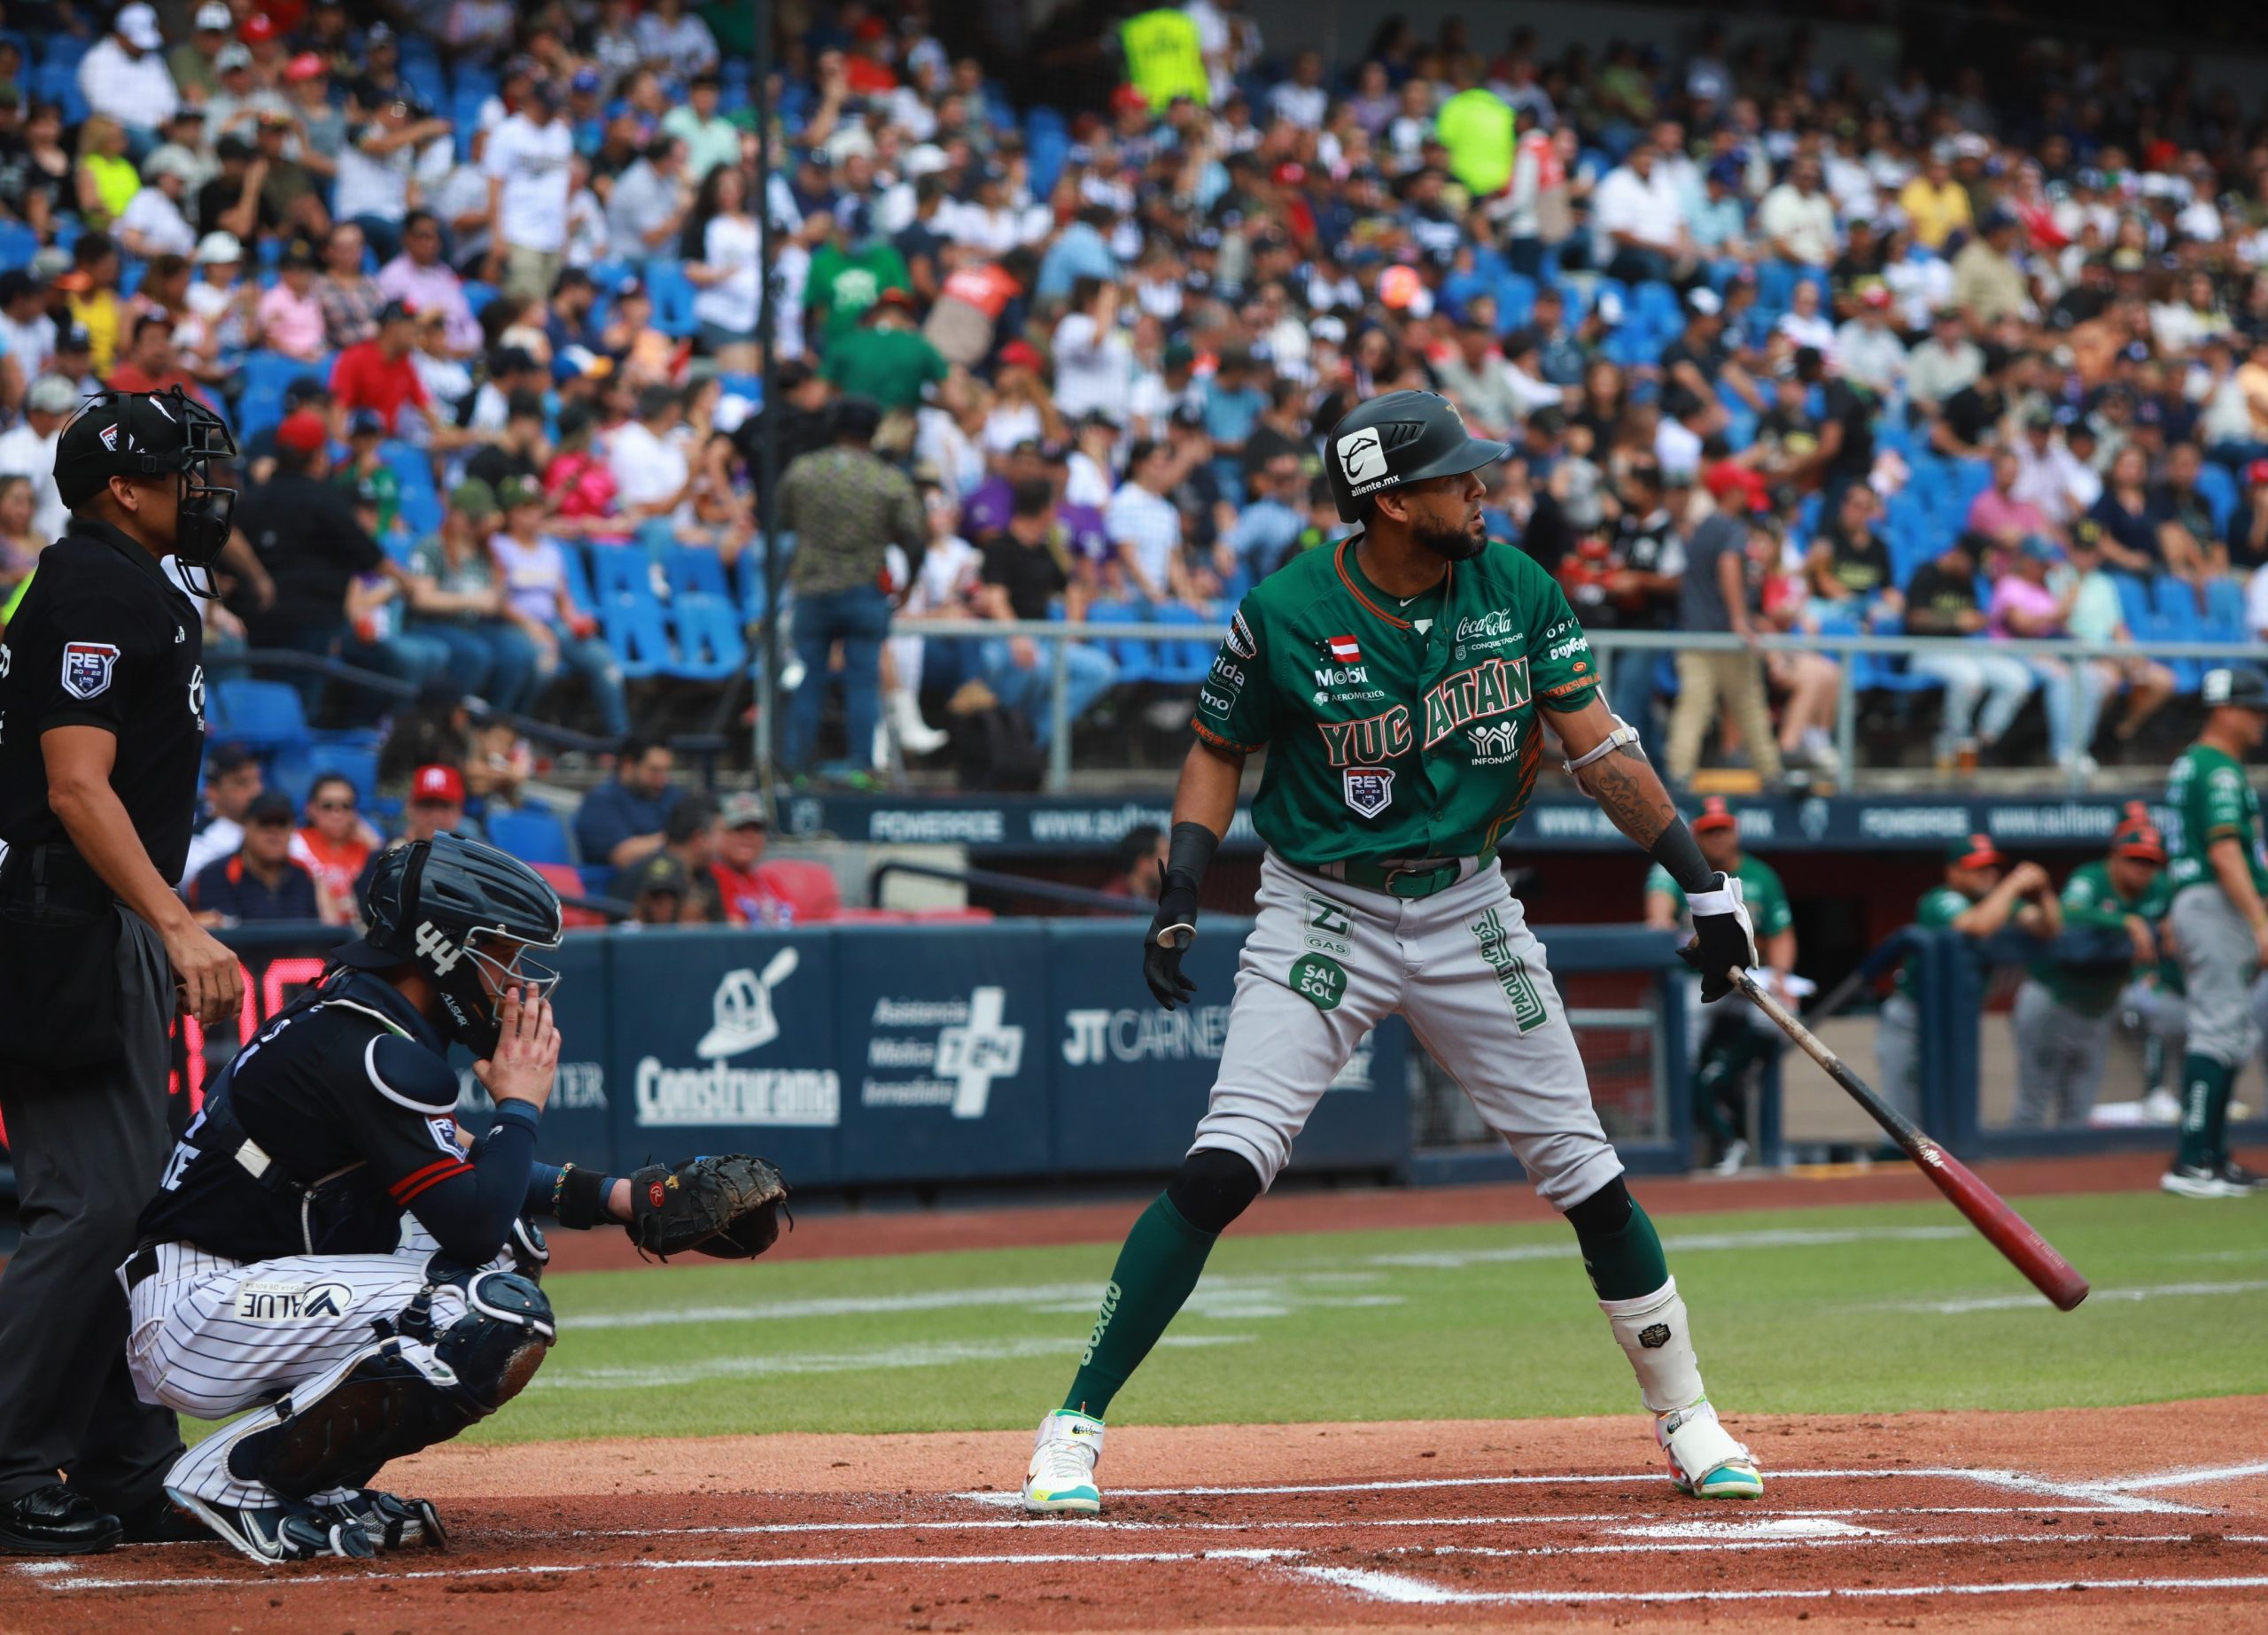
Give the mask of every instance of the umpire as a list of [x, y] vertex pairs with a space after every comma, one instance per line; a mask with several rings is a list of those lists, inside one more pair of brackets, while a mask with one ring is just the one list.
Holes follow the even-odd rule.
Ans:
[[160, 1481], [183, 1448], [171, 1412], [138, 1403], [126, 1361], [127, 1306], [114, 1271], [134, 1248], [135, 1222], [166, 1165], [169, 1017], [176, 1007], [209, 1023], [236, 1013], [242, 986], [236, 957], [197, 925], [172, 887], [184, 867], [205, 730], [200, 610], [161, 564], [173, 556], [181, 582], [209, 595], [212, 567], [229, 539], [235, 491], [212, 485], [208, 462], [234, 458], [235, 445], [220, 419], [177, 389], [157, 394], [105, 392], [92, 397], [60, 434], [53, 475], [73, 523], [47, 551], [0, 647], [0, 1099], [20, 1194], [21, 1240], [0, 1282], [0, 1553], [66, 1554], [106, 1550], [120, 1541], [193, 1537], [165, 1499]]
[[2205, 673], [2200, 695], [2208, 710], [2201, 736], [2171, 768], [2167, 800], [2176, 817], [2168, 881], [2172, 901], [2168, 920], [2179, 952], [2187, 996], [2188, 1038], [2181, 1080], [2182, 1113], [2176, 1161], [2162, 1178], [2163, 1190], [2193, 1198], [2229, 1198], [2268, 1189], [2267, 1182], [2231, 1160], [2226, 1135], [2227, 1111], [2236, 1073], [2261, 1043], [2247, 989], [2256, 972], [2268, 963], [2268, 887], [2260, 803], [2243, 763], [2268, 735], [2268, 679], [2249, 668], [2217, 668]]

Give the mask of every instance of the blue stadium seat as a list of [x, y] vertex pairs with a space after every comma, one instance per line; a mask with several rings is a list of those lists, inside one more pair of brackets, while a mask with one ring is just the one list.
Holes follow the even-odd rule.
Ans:
[[2216, 533], [2225, 534], [2231, 518], [2239, 502], [2240, 497], [2234, 476], [2227, 467], [2212, 461], [2205, 461], [2201, 468], [2196, 483], [2197, 491], [2209, 505]]
[[664, 554], [664, 573], [672, 588], [671, 617], [676, 636], [676, 657], [668, 673], [684, 679], [715, 680], [736, 674], [750, 659], [740, 617], [721, 561], [713, 550], [677, 546]]
[[1651, 280], [1635, 285], [1634, 292], [1635, 314], [1652, 333], [1665, 341], [1679, 333], [1683, 328], [1684, 319], [1677, 291], [1668, 283]]
[[[1106, 642], [1119, 668], [1118, 680], [1122, 683], [1145, 683], [1161, 679], [1155, 644], [1147, 640], [1098, 634], [1099, 646]], [[1145, 623], [1145, 609], [1136, 605], [1118, 602], [1095, 602], [1087, 608], [1087, 624], [1100, 627]]]
[[484, 819], [489, 841], [500, 848], [530, 864], [571, 864], [574, 861], [568, 829], [553, 812], [525, 808], [515, 810], [490, 810]]
[[284, 415], [283, 395], [277, 389], [246, 390], [238, 400], [233, 431], [240, 444], [260, 432], [279, 424]]
[[2203, 618], [2209, 640], [2244, 643], [2251, 639], [2245, 588], [2236, 579], [2217, 577], [2207, 583]]
[[377, 751], [374, 746], [326, 741], [328, 735], [317, 733], [306, 756], [313, 774], [334, 773], [346, 778], [353, 784], [360, 804], [366, 810], [376, 796]]
[[95, 42], [93, 38], [58, 30], [45, 35], [43, 40], [40, 59], [43, 66], [52, 65], [75, 74], [79, 64]]
[[1530, 322], [1538, 291], [1536, 279], [1507, 269], [1497, 275], [1495, 284], [1500, 333], [1506, 333]]
[[694, 287], [679, 262], [657, 260], [647, 264], [647, 288], [653, 305], [655, 327], [672, 337], [683, 338], [694, 335], [696, 326], [693, 314]]
[[31, 229], [17, 222], [0, 222], [0, 271], [18, 269], [27, 266], [40, 247], [38, 236]]
[[89, 112], [77, 81], [78, 60], [58, 61], [50, 57], [32, 72], [33, 92], [38, 100], [55, 103], [60, 107], [66, 126], [74, 127], [82, 123]]
[[607, 642], [613, 650], [626, 678], [645, 678], [667, 672], [674, 661], [664, 611], [651, 585], [649, 559], [643, 551], [602, 546], [594, 549], [592, 563], [598, 614]]
[[662, 557], [665, 575], [673, 596], [685, 594], [709, 595], [722, 601], [731, 599], [722, 561], [714, 550], [679, 546], [671, 547]]
[[256, 750], [307, 743], [309, 734], [298, 690], [286, 683], [234, 678], [215, 682], [211, 686], [208, 707], [208, 732], [214, 738], [240, 742]]
[[1189, 639], [1161, 641], [1158, 645], [1158, 680], [1169, 685], [1194, 685], [1205, 678], [1219, 650], [1222, 618], [1210, 611], [1200, 611], [1175, 601], [1152, 610], [1152, 619], [1158, 624], [1192, 626], [1198, 633]]
[[498, 291], [495, 286], [476, 280], [470, 280], [463, 283], [462, 289], [469, 310], [475, 318], [479, 317], [485, 310], [495, 298]]
[[248, 392], [271, 391], [280, 396], [291, 383], [305, 376], [313, 376], [328, 383], [335, 359], [328, 356], [315, 362], [303, 361], [273, 351], [259, 350], [245, 354], [243, 377]]

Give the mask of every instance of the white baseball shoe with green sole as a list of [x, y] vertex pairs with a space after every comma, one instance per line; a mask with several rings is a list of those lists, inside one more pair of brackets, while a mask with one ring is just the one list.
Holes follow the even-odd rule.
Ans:
[[1723, 1429], [1706, 1399], [1686, 1408], [1656, 1415], [1655, 1430], [1658, 1441], [1666, 1453], [1674, 1485], [1682, 1494], [1706, 1499], [1759, 1499], [1763, 1493], [1763, 1480], [1751, 1452]]
[[1022, 1492], [1023, 1508], [1036, 1514], [1093, 1515], [1100, 1509], [1100, 1495], [1092, 1474], [1103, 1446], [1105, 1428], [1101, 1421], [1067, 1408], [1052, 1412], [1041, 1421]]

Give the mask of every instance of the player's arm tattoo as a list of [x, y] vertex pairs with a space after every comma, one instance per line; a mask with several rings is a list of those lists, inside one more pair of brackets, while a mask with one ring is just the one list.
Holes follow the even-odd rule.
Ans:
[[1617, 828], [1642, 849], [1651, 850], [1658, 838], [1677, 819], [1675, 807], [1640, 746], [1626, 744], [1577, 772], [1578, 785], [1596, 802]]

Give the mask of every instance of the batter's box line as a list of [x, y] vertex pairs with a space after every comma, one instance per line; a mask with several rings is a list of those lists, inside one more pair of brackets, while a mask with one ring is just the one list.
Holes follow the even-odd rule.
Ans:
[[1937, 1597], [2125, 1591], [2191, 1592], [2268, 1588], [2268, 1575], [2209, 1578], [2161, 1577], [2041, 1580], [2014, 1583], [1662, 1591], [1531, 1590], [1464, 1591], [1407, 1575], [1367, 1569], [1285, 1563], [1281, 1570], [1298, 1577], [1348, 1591], [1372, 1601], [1419, 1606], [1482, 1605], [1665, 1604], [1751, 1601], [1827, 1601], [1863, 1599], [1924, 1599]]
[[[2210, 1478], [2177, 1472], [2101, 1482], [2061, 1482], [2014, 1470], [1983, 1468], [1928, 1467], [1766, 1470], [1767, 1480], [1961, 1480], [2043, 1498], [2063, 1499], [2105, 1511], [2135, 1514], [2212, 1515], [2213, 1508], [2145, 1497], [2131, 1490], [2149, 1484], [2218, 1479], [2268, 1472], [2268, 1464], [2223, 1468]], [[1659, 1469], [1617, 1474], [1596, 1473], [1394, 1479], [1361, 1482], [1115, 1489], [1121, 1499], [1317, 1495], [1339, 1493], [1410, 1492], [1458, 1488], [1612, 1484], [1663, 1480]], [[983, 1490], [945, 1495], [960, 1501], [1004, 1507], [1021, 1504], [1021, 1495], [1014, 1491]]]

